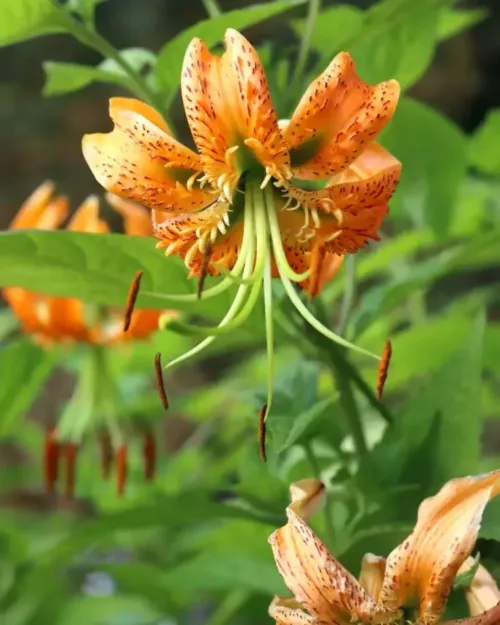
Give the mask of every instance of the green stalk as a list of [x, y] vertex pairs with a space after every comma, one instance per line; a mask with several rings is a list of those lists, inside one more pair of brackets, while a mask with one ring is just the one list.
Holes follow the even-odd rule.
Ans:
[[222, 14], [222, 12], [217, 1], [218, 0], [202, 0], [202, 2], [210, 18], [214, 18], [217, 17]]
[[356, 291], [356, 279], [355, 254], [348, 254], [346, 259], [347, 279], [340, 310], [340, 317], [338, 325], [335, 332], [341, 336], [345, 334]]
[[299, 82], [303, 75], [308, 55], [310, 48], [311, 40], [314, 29], [319, 13], [321, 5], [321, 0], [309, 0], [305, 29], [301, 41], [293, 80], [294, 86]]
[[82, 44], [93, 49], [98, 52], [106, 58], [112, 59], [125, 73], [128, 77], [131, 90], [135, 95], [149, 104], [158, 111], [163, 113], [166, 119], [166, 113], [163, 109], [163, 103], [156, 92], [151, 88], [140, 74], [136, 72], [126, 59], [103, 37], [91, 26], [74, 18], [63, 6], [55, 2], [54, 5], [59, 11], [61, 22], [65, 29], [75, 37]]

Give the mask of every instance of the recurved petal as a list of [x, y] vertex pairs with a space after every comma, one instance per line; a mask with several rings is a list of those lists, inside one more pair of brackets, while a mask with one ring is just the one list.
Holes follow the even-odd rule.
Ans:
[[153, 234], [151, 215], [144, 207], [137, 203], [122, 198], [111, 193], [106, 193], [106, 199], [110, 206], [121, 215], [124, 221], [124, 227], [125, 233], [130, 235], [145, 236]]
[[299, 602], [292, 598], [287, 598], [275, 596], [269, 608], [269, 615], [276, 621], [277, 625], [314, 625], [316, 622], [314, 618], [303, 610]]
[[308, 526], [303, 519], [289, 507], [287, 511], [288, 521], [287, 525], [273, 533], [269, 539], [278, 569], [288, 587], [294, 596], [319, 623], [329, 624], [336, 623], [347, 623], [358, 619], [367, 623], [391, 622], [397, 615], [381, 608], [368, 595], [353, 576], [331, 555], [321, 541]]
[[408, 538], [388, 556], [383, 587], [380, 596], [380, 602], [389, 608], [400, 607], [415, 599], [418, 600], [420, 621], [426, 625], [432, 625], [438, 621], [443, 611], [456, 574], [472, 550], [476, 540], [484, 510], [489, 500], [500, 492], [500, 470], [491, 473], [455, 479], [450, 481], [434, 496], [423, 501], [419, 508], [417, 522], [413, 531]]
[[114, 128], [110, 133], [86, 135], [83, 139], [82, 146], [84, 156], [98, 182], [109, 191], [120, 196], [159, 210], [180, 212], [195, 210], [209, 203], [210, 195], [195, 186], [193, 188], [180, 182], [181, 178], [185, 181], [191, 176], [201, 172], [201, 161], [196, 154], [175, 140], [168, 132], [166, 124], [156, 111], [137, 100], [125, 98], [111, 98], [110, 103], [110, 115], [114, 123]]
[[362, 558], [361, 570], [359, 580], [360, 584], [375, 601], [377, 602], [382, 588], [384, 577], [386, 562], [385, 558], [369, 553]]
[[481, 614], [467, 618], [455, 620], [446, 621], [441, 624], [444, 625], [500, 625], [500, 603], [485, 612]]
[[26, 229], [30, 228], [39, 229], [53, 229], [58, 227], [64, 220], [67, 216], [68, 210], [68, 204], [67, 199], [63, 196], [54, 196], [54, 184], [50, 181], [45, 181], [36, 189], [22, 205], [10, 225], [10, 229]]
[[226, 50], [222, 57], [213, 56], [203, 41], [194, 38], [186, 52], [181, 79], [181, 87], [184, 106], [193, 137], [203, 160], [204, 169], [214, 184], [229, 182], [232, 188], [245, 167], [244, 158], [245, 146], [251, 150], [269, 172], [277, 172], [289, 177], [289, 157], [287, 148], [278, 127], [278, 122], [268, 87], [264, 69], [254, 48], [241, 34], [232, 29], [228, 29], [225, 36]]
[[291, 152], [292, 168], [296, 177], [307, 179], [327, 178], [348, 167], [375, 138], [392, 117], [399, 97], [399, 84], [393, 80], [373, 86], [368, 85], [357, 76], [353, 60], [348, 53], [341, 52], [334, 59], [327, 69], [311, 84], [298, 105], [289, 123], [282, 123], [283, 135]]
[[318, 479], [307, 478], [302, 480], [295, 482], [290, 485], [290, 495], [291, 503], [289, 507], [291, 509], [304, 520], [306, 520], [313, 516], [324, 503], [326, 494], [324, 483]]

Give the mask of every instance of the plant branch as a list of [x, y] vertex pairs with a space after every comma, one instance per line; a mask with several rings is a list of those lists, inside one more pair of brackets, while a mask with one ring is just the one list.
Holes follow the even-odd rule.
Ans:
[[342, 299], [340, 313], [340, 317], [336, 332], [339, 336], [344, 336], [349, 319], [349, 317], [356, 293], [356, 275], [355, 256], [352, 254], [347, 255], [346, 264], [347, 273], [346, 280], [347, 281]]
[[164, 113], [162, 103], [157, 93], [149, 86], [145, 80], [113, 46], [90, 25], [80, 21], [71, 15], [65, 7], [58, 4], [55, 4], [59, 11], [61, 22], [65, 29], [77, 39], [82, 44], [93, 49], [98, 52], [106, 58], [112, 59], [124, 72], [128, 77], [131, 91], [160, 112]]
[[302, 37], [295, 69], [294, 81], [295, 85], [303, 75], [306, 64], [311, 42], [312, 36], [321, 5], [321, 0], [309, 0], [305, 29]]
[[202, 2], [210, 18], [213, 18], [218, 16], [222, 14], [222, 12], [220, 8], [217, 0], [202, 0]]

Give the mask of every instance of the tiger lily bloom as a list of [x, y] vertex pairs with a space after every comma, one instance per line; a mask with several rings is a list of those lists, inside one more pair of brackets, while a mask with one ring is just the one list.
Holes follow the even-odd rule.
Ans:
[[[318, 480], [307, 480], [306, 488], [298, 489], [296, 485], [291, 494], [292, 503], [287, 509], [288, 524], [273, 533], [269, 539], [278, 569], [293, 596], [289, 598], [275, 597], [270, 607], [270, 614], [279, 625], [295, 625], [306, 623], [313, 625], [347, 624], [353, 621], [365, 623], [393, 623], [402, 617], [404, 609], [415, 610], [414, 622], [424, 625], [434, 625], [441, 620], [456, 576], [473, 549], [480, 526], [482, 514], [488, 501], [500, 493], [500, 470], [491, 473], [451, 480], [434, 496], [426, 499], [421, 503], [415, 528], [402, 544], [395, 548], [386, 559], [369, 554], [364, 557], [359, 581], [338, 562], [308, 525], [307, 520], [318, 505], [322, 490]], [[489, 596], [483, 612], [470, 608], [472, 617], [459, 621], [463, 625], [497, 625], [500, 621], [500, 604]]]
[[[44, 347], [77, 342], [84, 345], [75, 391], [65, 408], [57, 426], [46, 433], [43, 457], [43, 469], [47, 492], [54, 492], [61, 462], [66, 461], [65, 492], [70, 497], [74, 492], [78, 451], [85, 434], [91, 428], [98, 430], [101, 450], [103, 475], [108, 475], [113, 461], [116, 466], [118, 492], [123, 493], [126, 477], [126, 447], [116, 419], [121, 405], [118, 390], [107, 362], [106, 346], [119, 342], [144, 339], [157, 330], [161, 312], [154, 310], [134, 310], [131, 314], [128, 331], [123, 331], [123, 311], [111, 310], [91, 315], [84, 302], [73, 298], [47, 296], [16, 287], [7, 287], [2, 290], [4, 298], [20, 321], [23, 331]], [[55, 195], [53, 182], [47, 181], [37, 188], [21, 207], [10, 226], [11, 230], [34, 229], [56, 229], [68, 218], [68, 202], [66, 197]], [[152, 232], [149, 212], [139, 205], [108, 194], [108, 202], [123, 218], [125, 231], [129, 234], [146, 236]], [[99, 217], [99, 199], [91, 195], [79, 207], [68, 222], [67, 229], [74, 232], [107, 233], [110, 227]], [[150, 429], [144, 432], [144, 451], [145, 479], [152, 479], [154, 472], [154, 442]], [[175, 315], [172, 310], [165, 315]]]
[[[25, 333], [32, 335], [35, 341], [47, 346], [58, 342], [81, 341], [96, 344], [104, 344], [127, 340], [147, 338], [151, 333], [158, 329], [159, 312], [154, 310], [134, 310], [130, 326], [126, 333], [122, 331], [123, 324], [121, 311], [109, 311], [104, 318], [91, 323], [87, 319], [89, 311], [83, 302], [73, 298], [52, 297], [34, 293], [18, 287], [8, 287], [3, 290], [3, 296], [20, 322]], [[54, 184], [48, 180], [37, 188], [21, 207], [10, 226], [10, 230], [35, 229], [56, 229], [67, 219], [69, 207], [66, 197], [54, 195]], [[99, 216], [99, 199], [91, 195], [80, 205], [71, 218], [67, 226], [68, 230], [78, 232], [103, 233], [109, 232], [109, 227]], [[117, 212], [123, 217], [125, 230], [128, 234], [145, 235], [151, 234], [151, 225], [148, 213], [143, 207], [108, 195], [108, 201]]]
[[[96, 179], [109, 191], [151, 208], [154, 232], [166, 254], [181, 256], [192, 276], [225, 274], [224, 280], [202, 294], [210, 298], [238, 283], [235, 299], [220, 324], [213, 328], [186, 327], [192, 331], [209, 335], [200, 345], [167, 365], [173, 365], [202, 350], [218, 335], [241, 325], [248, 318], [263, 289], [269, 362], [272, 355], [272, 277], [280, 277], [290, 301], [309, 324], [329, 339], [367, 354], [322, 325], [311, 313], [294, 289], [293, 282], [315, 296], [337, 272], [346, 253], [355, 253], [371, 239], [375, 240], [400, 176], [401, 163], [374, 140], [391, 118], [399, 98], [399, 85], [394, 79], [371, 87], [358, 77], [349, 53], [339, 53], [323, 73], [309, 86], [290, 120], [279, 122], [272, 101], [263, 67], [253, 46], [238, 32], [229, 28], [225, 36], [226, 52], [220, 57], [211, 54], [204, 42], [195, 38], [188, 47], [182, 68], [181, 91], [185, 111], [197, 153], [176, 141], [161, 114], [135, 99], [112, 98], [109, 111], [115, 128], [108, 134], [90, 134], [83, 138], [83, 153]], [[307, 190], [312, 182], [323, 188]], [[166, 296], [166, 301], [174, 302], [176, 297]]]

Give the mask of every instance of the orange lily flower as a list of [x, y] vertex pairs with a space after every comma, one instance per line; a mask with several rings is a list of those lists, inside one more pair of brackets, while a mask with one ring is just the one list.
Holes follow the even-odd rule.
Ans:
[[[209, 298], [239, 283], [235, 300], [219, 326], [202, 330], [210, 335], [201, 345], [169, 364], [178, 363], [208, 345], [215, 336], [241, 325], [248, 317], [263, 290], [267, 321], [268, 348], [272, 347], [272, 300], [271, 277], [280, 276], [291, 302], [308, 322], [330, 339], [363, 352], [326, 328], [313, 316], [292, 287], [294, 282], [315, 296], [338, 271], [344, 253], [354, 253], [371, 239], [375, 239], [400, 176], [401, 163], [374, 140], [393, 115], [399, 96], [399, 85], [394, 79], [371, 87], [357, 76], [350, 54], [339, 53], [326, 70], [310, 85], [289, 121], [278, 122], [262, 65], [254, 47], [238, 32], [229, 28], [225, 35], [226, 51], [220, 58], [211, 54], [204, 42], [195, 38], [187, 48], [180, 82], [184, 107], [197, 153], [176, 141], [161, 114], [135, 99], [112, 98], [109, 111], [115, 127], [109, 134], [90, 134], [83, 138], [83, 153], [97, 180], [109, 191], [152, 208], [153, 229], [167, 255], [176, 254], [183, 258], [191, 276], [228, 274], [223, 281], [202, 294]], [[305, 188], [307, 181], [315, 181], [323, 187], [314, 191]], [[193, 333], [202, 331], [189, 325]]]
[[[309, 486], [302, 494], [296, 489], [291, 494], [292, 503], [287, 509], [288, 524], [273, 533], [269, 539], [278, 568], [287, 586], [294, 595], [292, 599], [276, 597], [270, 606], [270, 615], [281, 625], [295, 625], [299, 623], [324, 624], [346, 624], [355, 620], [367, 623], [393, 623], [401, 618], [403, 608], [417, 608], [416, 622], [423, 625], [433, 625], [441, 620], [454, 579], [474, 547], [484, 509], [489, 500], [500, 492], [500, 470], [484, 475], [456, 479], [449, 482], [434, 496], [423, 501], [419, 508], [417, 523], [408, 538], [385, 559], [368, 553], [364, 558], [359, 582], [333, 557], [306, 522], [315, 506], [312, 501], [321, 490], [319, 481], [309, 481]], [[471, 618], [459, 622], [465, 625], [482, 625], [498, 623], [500, 618], [500, 605], [497, 595], [487, 599], [482, 612], [471, 607]]]
[[[496, 582], [492, 576], [484, 566], [479, 564], [471, 582], [465, 593], [470, 612], [472, 616], [480, 615], [500, 602], [500, 590]], [[472, 567], [476, 566], [476, 560], [473, 558], [468, 558], [458, 573], [467, 573]]]
[[[119, 311], [110, 311], [105, 320], [89, 324], [86, 318], [86, 307], [84, 302], [73, 298], [51, 297], [35, 293], [16, 287], [9, 287], [2, 290], [4, 298], [20, 321], [24, 331], [40, 343], [49, 345], [55, 342], [80, 341], [98, 344], [102, 344], [125, 340], [146, 338], [157, 329], [160, 312], [153, 310], [134, 310], [129, 330], [124, 334], [122, 315]], [[34, 192], [24, 203], [10, 225], [10, 229], [54, 229], [59, 227], [68, 215], [68, 201], [64, 196], [54, 196], [54, 184], [48, 181], [37, 188]], [[148, 212], [143, 207], [108, 194], [108, 201], [123, 217], [125, 230], [128, 234], [145, 235], [151, 234], [151, 224]], [[109, 232], [109, 227], [99, 216], [99, 199], [91, 195], [80, 206], [69, 221], [67, 228], [72, 231], [100, 233]]]

